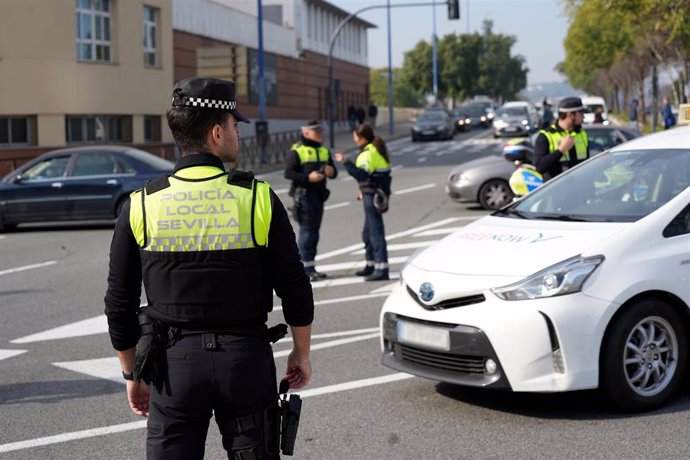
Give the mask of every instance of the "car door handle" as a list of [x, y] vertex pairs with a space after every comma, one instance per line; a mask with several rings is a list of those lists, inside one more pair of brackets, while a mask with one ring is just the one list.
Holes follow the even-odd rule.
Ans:
[[53, 182], [55, 183], [51, 183], [51, 187], [58, 188], [62, 188], [63, 184], [64, 183], [58, 182]]
[[118, 181], [114, 179], [110, 179], [105, 182], [109, 185], [117, 185], [118, 183]]

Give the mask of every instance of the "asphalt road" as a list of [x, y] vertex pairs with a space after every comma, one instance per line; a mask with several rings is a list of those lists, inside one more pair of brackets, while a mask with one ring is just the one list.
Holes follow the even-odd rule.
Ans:
[[[341, 175], [333, 181], [319, 244], [318, 269], [329, 274], [329, 279], [314, 284], [316, 304], [312, 358], [314, 376], [310, 386], [300, 392], [305, 401], [294, 458], [309, 459], [590, 458], [687, 458], [690, 454], [688, 444], [690, 399], [686, 391], [663, 410], [642, 414], [623, 414], [615, 411], [594, 391], [558, 394], [513, 394], [459, 387], [397, 373], [380, 365], [378, 321], [381, 304], [394, 281], [365, 283], [353, 274], [362, 264], [360, 233], [364, 215], [356, 196], [356, 184], [341, 167]], [[50, 459], [145, 458], [145, 421], [130, 412], [102, 312], [112, 224], [33, 226], [0, 237], [0, 459]], [[459, 134], [454, 141], [412, 144], [407, 138], [389, 143], [395, 167], [391, 208], [385, 217], [392, 277], [396, 277], [406, 258], [419, 248], [432, 244], [453, 230], [487, 214], [476, 206], [451, 202], [444, 193], [443, 184], [452, 165], [499, 152], [501, 141], [493, 140], [488, 130]], [[212, 420], [207, 444], [206, 459], [226, 458], [216, 426]], [[263, 175], [286, 202], [288, 184], [279, 172]], [[285, 339], [274, 346], [279, 375], [283, 372], [290, 341]], [[280, 299], [275, 299], [276, 311], [270, 315], [270, 323], [281, 322]]]

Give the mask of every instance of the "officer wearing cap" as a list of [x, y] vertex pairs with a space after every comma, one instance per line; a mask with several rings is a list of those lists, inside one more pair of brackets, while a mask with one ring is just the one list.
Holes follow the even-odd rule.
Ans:
[[[111, 244], [108, 286], [105, 301], [110, 337], [121, 364], [130, 406], [134, 413], [148, 417], [146, 450], [148, 459], [203, 459], [209, 420], [213, 415], [221, 433], [223, 445], [231, 459], [279, 459], [274, 431], [269, 429], [277, 401], [276, 374], [266, 321], [273, 304], [273, 291], [282, 298], [283, 313], [294, 338], [285, 376], [293, 389], [306, 386], [311, 378], [309, 359], [313, 301], [311, 286], [301, 265], [295, 239], [285, 208], [267, 183], [255, 179], [250, 172], [224, 169], [224, 163], [236, 162], [239, 144], [238, 122], [249, 122], [237, 109], [234, 82], [207, 78], [190, 78], [175, 83], [171, 107], [167, 113], [168, 124], [182, 155], [172, 173], [147, 183], [143, 189], [132, 193], [117, 222]], [[156, 337], [166, 337], [164, 350], [155, 358], [159, 374], [151, 379], [151, 387], [136, 377], [135, 350], [140, 334], [138, 322], [142, 279], [148, 303], [143, 309], [155, 324]]]
[[584, 115], [586, 110], [580, 98], [574, 97], [569, 97], [561, 100], [558, 107], [558, 117], [555, 123], [545, 129], [540, 130], [535, 142], [535, 165], [538, 172], [542, 174], [544, 181], [551, 179], [567, 169], [589, 158], [588, 137], [582, 126]]
[[284, 176], [292, 182], [290, 193], [294, 201], [294, 216], [299, 225], [298, 247], [304, 267], [311, 281], [315, 281], [325, 278], [325, 274], [316, 271], [315, 260], [320, 228], [324, 211], [324, 203], [330, 194], [326, 186], [327, 178], [336, 178], [337, 172], [330, 151], [322, 145], [323, 141], [323, 134], [321, 126], [318, 121], [314, 120], [301, 127], [301, 140], [292, 146], [286, 157]]

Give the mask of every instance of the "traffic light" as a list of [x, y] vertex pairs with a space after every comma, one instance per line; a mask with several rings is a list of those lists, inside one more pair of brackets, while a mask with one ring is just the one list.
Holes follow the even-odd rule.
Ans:
[[447, 0], [448, 12], [448, 19], [451, 20], [456, 20], [460, 18], [460, 11], [459, 0]]

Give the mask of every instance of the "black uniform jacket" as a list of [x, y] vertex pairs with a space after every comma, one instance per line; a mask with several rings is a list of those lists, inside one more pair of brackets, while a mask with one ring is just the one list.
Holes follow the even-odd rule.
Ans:
[[[124, 206], [116, 224], [110, 250], [110, 260], [108, 280], [108, 287], [105, 298], [105, 313], [108, 319], [110, 337], [114, 348], [121, 351], [135, 346], [139, 337], [139, 326], [136, 312], [141, 303], [142, 272], [140, 250], [130, 227], [129, 216], [130, 205], [128, 201]], [[312, 323], [314, 310], [312, 288], [301, 262], [294, 233], [285, 209], [279, 198], [271, 189], [272, 209], [272, 217], [269, 232], [269, 244], [266, 250], [266, 270], [271, 285], [275, 292], [282, 300], [284, 320], [291, 326], [305, 326]], [[200, 153], [182, 157], [175, 166], [175, 172], [187, 167], [200, 166], [214, 166], [223, 169], [222, 160], [211, 154]], [[232, 296], [232, 289], [237, 287], [229, 279], [227, 292], [218, 292], [218, 296]]]
[[[286, 155], [284, 176], [293, 182], [293, 187], [301, 187], [305, 189], [306, 193], [321, 197], [326, 189], [327, 179], [316, 183], [309, 182], [308, 177], [312, 171], [319, 171], [325, 174], [323, 169], [327, 165], [333, 166], [334, 171], [334, 175], [331, 179], [336, 178], [338, 172], [329, 150], [329, 157], [327, 163], [317, 162], [311, 162], [304, 164], [301, 163], [298, 153], [294, 150], [290, 150]], [[300, 142], [304, 145], [317, 149], [323, 145], [302, 136]]]
[[[540, 133], [535, 140], [534, 159], [534, 163], [538, 172], [542, 174], [545, 181], [554, 177], [563, 172], [564, 166], [561, 160], [562, 154], [558, 151], [551, 153], [550, 148], [549, 141], [543, 133]], [[565, 164], [568, 167], [572, 167], [583, 160], [577, 160], [576, 155], [576, 149], [574, 145], [569, 152], [569, 162]], [[555, 126], [557, 131], [561, 132], [564, 131], [557, 122], [551, 126]], [[577, 128], [576, 132], [582, 128]], [[587, 156], [589, 157], [589, 152]]]

